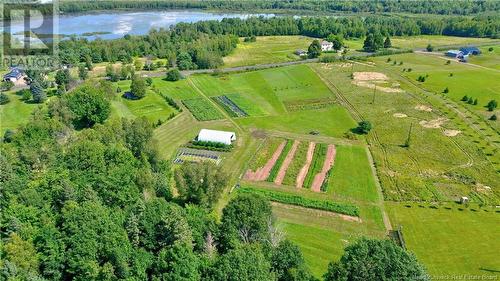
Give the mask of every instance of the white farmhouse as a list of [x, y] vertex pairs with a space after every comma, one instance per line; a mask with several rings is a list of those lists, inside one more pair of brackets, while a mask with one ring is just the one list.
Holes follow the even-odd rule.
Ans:
[[229, 145], [234, 141], [236, 140], [236, 135], [234, 132], [222, 131], [206, 129], [201, 129], [198, 135], [196, 140], [199, 141], [213, 142], [222, 143]]
[[332, 51], [333, 49], [333, 43], [328, 41], [323, 40], [321, 43], [321, 50], [324, 51]]

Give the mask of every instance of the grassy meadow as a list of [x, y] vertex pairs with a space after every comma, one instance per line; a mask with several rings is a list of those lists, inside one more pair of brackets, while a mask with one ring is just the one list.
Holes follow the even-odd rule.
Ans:
[[454, 203], [441, 205], [435, 205], [412, 203], [385, 203], [394, 226], [401, 225], [407, 248], [414, 253], [417, 257], [426, 267], [431, 277], [468, 275], [473, 276], [497, 276], [500, 268], [500, 261], [498, 257], [498, 251], [500, 244], [498, 237], [498, 227], [500, 223], [500, 214], [492, 208], [480, 208], [476, 205], [472, 205], [467, 208]]
[[305, 36], [258, 36], [256, 42], [243, 42], [242, 38], [235, 51], [224, 59], [224, 67], [233, 67], [250, 65], [285, 62], [299, 60], [301, 58], [293, 53], [298, 49], [307, 50], [313, 39]]
[[[499, 198], [498, 193], [480, 186], [498, 186], [500, 180], [494, 164], [488, 161], [484, 153], [478, 150], [476, 145], [465, 132], [454, 137], [446, 136], [443, 130], [462, 130], [463, 123], [459, 117], [442, 122], [437, 118], [445, 118], [439, 108], [434, 108], [429, 101], [415, 94], [417, 89], [403, 77], [399, 76], [399, 70], [394, 73], [386, 68], [393, 67], [384, 62], [387, 58], [375, 58], [381, 67], [365, 64], [357, 64], [353, 66], [354, 72], [374, 72], [385, 73], [389, 78], [388, 84], [393, 84], [396, 89], [401, 88], [404, 92], [396, 93], [392, 92], [376, 91], [373, 105], [373, 89], [352, 84], [351, 67], [344, 67], [340, 64], [329, 65], [315, 64], [314, 68], [332, 87], [336, 87], [345, 98], [351, 113], [372, 123], [374, 128], [368, 138], [374, 158], [378, 174], [381, 180], [385, 198], [391, 200], [411, 200], [446, 201], [455, 200], [461, 196], [467, 196], [479, 201], [498, 202]], [[419, 124], [423, 121], [427, 121], [440, 122], [442, 128], [426, 128]], [[404, 147], [410, 128], [412, 126], [410, 147]], [[422, 106], [432, 108], [432, 111], [422, 110]], [[476, 186], [470, 183], [475, 182]]]
[[0, 106], [0, 132], [2, 135], [8, 129], [13, 130], [26, 123], [27, 123], [30, 117], [33, 110], [42, 105], [23, 101], [19, 95], [12, 91], [8, 91], [4, 93], [10, 98], [10, 102], [6, 104]]

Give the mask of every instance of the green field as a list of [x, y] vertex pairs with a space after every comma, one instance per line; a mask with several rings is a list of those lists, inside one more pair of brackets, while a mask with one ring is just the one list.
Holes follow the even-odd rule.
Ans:
[[[494, 45], [490, 46], [485, 46], [480, 48], [481, 52], [482, 52], [480, 55], [471, 57], [470, 58], [468, 62], [471, 64], [474, 64], [493, 69], [500, 71], [500, 45]], [[490, 52], [490, 47], [494, 49]]]
[[313, 39], [303, 36], [258, 36], [256, 42], [245, 42], [241, 39], [235, 51], [224, 59], [224, 67], [233, 67], [249, 65], [284, 62], [298, 60], [301, 58], [293, 53], [298, 49], [307, 50]]
[[148, 89], [146, 96], [140, 99], [136, 100], [127, 99], [122, 97], [122, 94], [130, 90], [130, 85], [131, 81], [124, 80], [116, 83], [116, 84], [122, 91], [121, 93], [117, 93], [117, 95], [112, 102], [112, 111], [114, 116], [129, 118], [145, 117], [150, 121], [154, 123], [160, 120], [164, 122], [168, 119], [171, 114], [176, 112], [173, 108], [169, 106], [165, 99], [158, 94]]
[[284, 176], [283, 183], [284, 185], [295, 186], [296, 184], [296, 179], [299, 172], [304, 165], [306, 160], [306, 155], [308, 150], [309, 144], [309, 142], [305, 141], [301, 141], [297, 148], [296, 152], [292, 161], [288, 167], [286, 171], [285, 178]]
[[163, 94], [177, 100], [185, 99], [189, 99], [199, 97], [194, 90], [190, 85], [187, 79], [183, 79], [178, 81], [173, 82], [171, 81], [167, 81], [162, 78], [153, 78], [153, 86], [157, 89]]
[[202, 121], [207, 121], [212, 120], [223, 119], [224, 117], [211, 103], [204, 98], [195, 98], [193, 99], [188, 99], [182, 100], [183, 105], [184, 104], [197, 120]]
[[0, 132], [3, 136], [4, 131], [8, 129], [13, 130], [26, 123], [27, 123], [31, 115], [32, 111], [36, 108], [41, 105], [33, 103], [29, 103], [22, 101], [20, 96], [19, 96], [14, 92], [10, 91], [4, 93], [9, 97], [10, 101], [8, 104], [0, 105]]
[[[476, 143], [468, 136], [474, 133], [468, 130], [459, 116], [443, 116], [450, 119], [442, 124], [443, 129], [463, 130], [465, 132], [454, 137], [445, 136], [442, 130], [422, 127], [419, 122], [440, 119], [447, 110], [441, 103], [434, 106], [434, 100], [415, 94], [421, 91], [403, 77], [399, 76], [404, 65], [395, 67], [385, 62], [387, 57], [375, 58], [377, 66], [357, 64], [353, 67], [355, 72], [376, 72], [385, 73], [390, 79], [388, 83], [398, 83], [402, 89], [408, 91], [401, 93], [388, 93], [376, 90], [375, 104], [372, 104], [374, 90], [369, 88], [353, 85], [351, 77], [351, 68], [338, 67], [335, 63], [332, 68], [325, 68], [318, 64], [313, 67], [333, 87], [337, 87], [348, 103], [351, 113], [372, 123], [374, 128], [369, 136], [369, 141], [386, 199], [393, 200], [413, 200], [446, 201], [455, 200], [461, 196], [467, 196], [479, 200], [498, 202], [499, 198], [495, 191], [471, 186], [470, 181], [475, 181], [476, 185], [498, 186], [500, 182], [494, 163], [488, 162], [484, 153], [476, 148], [485, 142]], [[413, 124], [410, 148], [404, 147], [411, 124]], [[424, 105], [433, 108], [432, 112], [422, 111], [415, 108], [420, 105]], [[420, 56], [416, 54], [400, 55], [410, 61], [410, 56]], [[398, 118], [393, 114], [406, 114], [407, 118]], [[391, 70], [398, 67], [397, 71]]]
[[498, 227], [500, 223], [500, 214], [492, 208], [480, 208], [476, 205], [472, 205], [468, 208], [454, 203], [434, 206], [435, 210], [429, 204], [405, 203], [386, 203], [393, 226], [402, 225], [403, 235], [407, 248], [416, 254], [417, 258], [426, 266], [430, 275], [436, 277], [445, 275], [452, 276], [466, 275], [491, 276], [498, 278], [500, 267], [500, 261], [498, 257], [498, 249], [500, 249], [500, 241], [498, 237]]
[[316, 174], [320, 172], [321, 171], [326, 157], [327, 149], [327, 144], [322, 143], [318, 143], [315, 147], [313, 157], [308, 171], [303, 184], [303, 188], [311, 188], [312, 183]]

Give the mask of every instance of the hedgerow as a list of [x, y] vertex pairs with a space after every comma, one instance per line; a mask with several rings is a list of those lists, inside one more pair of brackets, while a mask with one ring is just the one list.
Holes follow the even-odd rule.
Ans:
[[245, 187], [238, 188], [238, 193], [247, 193], [258, 194], [266, 198], [271, 201], [292, 205], [321, 210], [329, 211], [342, 214], [353, 216], [359, 216], [359, 208], [353, 205], [345, 203], [338, 203], [330, 201], [307, 198], [292, 194], [278, 191]]

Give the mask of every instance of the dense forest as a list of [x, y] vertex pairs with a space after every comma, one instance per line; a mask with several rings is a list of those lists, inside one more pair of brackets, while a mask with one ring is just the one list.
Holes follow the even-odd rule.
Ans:
[[500, 33], [500, 23], [499, 16], [484, 16], [472, 18], [459, 17], [435, 18], [410, 18], [395, 16], [385, 17], [369, 16], [365, 18], [347, 17], [336, 18], [330, 17], [304, 17], [300, 18], [286, 17], [254, 17], [246, 19], [232, 18], [227, 18], [220, 21], [202, 21], [194, 23], [180, 23], [168, 29], [151, 30], [148, 35], [138, 36], [127, 35], [123, 38], [114, 40], [98, 40], [90, 41], [79, 38], [71, 38], [60, 43], [61, 59], [64, 64], [75, 64], [79, 62], [89, 62], [96, 63], [121, 61], [129, 64], [134, 56], [138, 56], [168, 59], [171, 65], [181, 65], [183, 69], [208, 68], [214, 68], [222, 65], [222, 57], [230, 53], [236, 46], [239, 37], [257, 35], [303, 35], [324, 38], [331, 34], [339, 35], [345, 38], [361, 38], [370, 33], [379, 33], [385, 36], [411, 36], [423, 34], [432, 35], [448, 35], [474, 37], [497, 37]]
[[118, 9], [204, 9], [227, 10], [240, 10], [244, 11], [259, 10], [285, 10], [308, 11], [365, 13], [379, 13], [383, 12], [392, 13], [435, 14], [458, 15], [467, 15], [485, 12], [492, 12], [500, 10], [500, 2], [491, 0], [475, 1], [471, 0], [437, 1], [430, 0], [420, 1], [380, 0], [372, 1], [351, 1], [337, 0], [329, 1], [307, 0], [284, 0], [266, 1], [262, 0], [252, 1], [244, 1], [240, 0], [232, 1], [217, 0], [199, 1], [174, 0], [120, 1], [80, 1], [66, 0], [61, 3], [60, 7], [61, 11], [69, 13], [93, 10]]
[[[39, 108], [33, 115], [30, 122], [15, 131], [7, 131], [0, 144], [0, 183], [1, 187], [0, 212], [0, 280], [251, 280], [317, 280], [309, 272], [299, 247], [286, 239], [283, 231], [275, 222], [270, 203], [258, 195], [241, 194], [233, 197], [224, 208], [219, 219], [213, 209], [227, 186], [227, 174], [215, 164], [184, 163], [172, 176], [169, 163], [161, 159], [156, 149], [151, 125], [144, 119], [110, 119], [110, 100], [115, 91], [108, 80], [83, 85], [50, 101], [45, 109]], [[345, 249], [347, 253], [340, 261], [330, 263], [324, 280], [392, 280], [403, 277], [407, 280], [428, 280], [424, 269], [413, 256], [391, 241], [362, 239]], [[170, 178], [174, 179], [177, 195], [171, 189]]]

